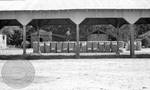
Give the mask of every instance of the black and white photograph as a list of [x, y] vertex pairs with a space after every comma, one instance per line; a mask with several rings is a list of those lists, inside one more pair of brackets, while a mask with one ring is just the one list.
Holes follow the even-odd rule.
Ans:
[[150, 0], [0, 0], [0, 90], [150, 90]]

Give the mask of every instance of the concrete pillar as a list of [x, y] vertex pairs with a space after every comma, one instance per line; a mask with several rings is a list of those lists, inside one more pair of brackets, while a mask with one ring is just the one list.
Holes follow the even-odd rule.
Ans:
[[26, 25], [23, 25], [23, 55], [26, 55]]
[[80, 52], [79, 39], [80, 39], [79, 36], [79, 24], [76, 24], [76, 44], [77, 42], [76, 51], [76, 58], [80, 58]]
[[134, 57], [135, 55], [135, 51], [134, 46], [135, 48], [134, 43], [134, 24], [130, 24], [129, 26], [130, 30], [130, 53], [131, 57]]

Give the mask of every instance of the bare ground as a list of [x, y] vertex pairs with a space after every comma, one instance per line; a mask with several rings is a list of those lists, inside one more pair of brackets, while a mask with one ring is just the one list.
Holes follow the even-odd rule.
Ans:
[[[59, 60], [55, 59], [57, 60], [43, 60], [31, 61], [34, 66], [36, 70], [36, 73], [34, 81], [31, 85], [21, 90], [150, 90], [150, 60], [148, 59], [75, 59]], [[3, 82], [1, 77], [0, 80], [0, 90], [16, 90], [9, 87], [5, 84]], [[0, 61], [0, 71], [3, 65], [6, 61]]]

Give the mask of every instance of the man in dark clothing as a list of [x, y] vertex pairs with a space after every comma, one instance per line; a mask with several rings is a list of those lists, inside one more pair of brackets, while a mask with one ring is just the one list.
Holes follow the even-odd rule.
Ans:
[[66, 28], [68, 29], [66, 33], [66, 41], [70, 41], [71, 37], [71, 35], [70, 28]]

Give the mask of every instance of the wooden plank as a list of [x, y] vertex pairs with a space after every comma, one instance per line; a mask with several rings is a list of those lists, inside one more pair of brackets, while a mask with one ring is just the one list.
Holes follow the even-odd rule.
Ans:
[[68, 49], [69, 53], [75, 52], [75, 42], [69, 42], [68, 44], [69, 48], [68, 47], [69, 51]]
[[68, 49], [69, 45], [68, 42], [63, 42], [62, 49], [63, 52], [68, 53], [69, 49], [69, 47]]

